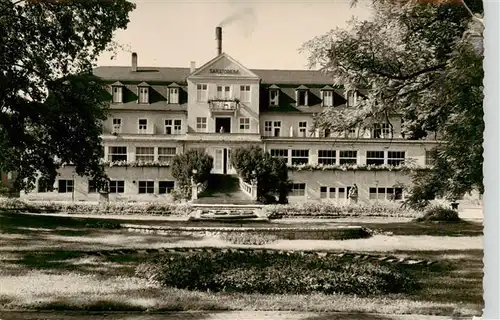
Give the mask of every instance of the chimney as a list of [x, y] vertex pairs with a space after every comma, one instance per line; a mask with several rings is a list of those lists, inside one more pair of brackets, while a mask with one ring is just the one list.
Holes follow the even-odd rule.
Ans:
[[190, 66], [190, 73], [193, 73], [196, 69], [196, 63], [195, 61], [191, 61]]
[[137, 72], [138, 67], [137, 66], [137, 62], [138, 58], [137, 53], [133, 52], [132, 55], [132, 62], [131, 71], [133, 72]]
[[220, 27], [216, 27], [216, 33], [217, 51], [217, 56], [221, 54], [222, 52], [222, 28]]

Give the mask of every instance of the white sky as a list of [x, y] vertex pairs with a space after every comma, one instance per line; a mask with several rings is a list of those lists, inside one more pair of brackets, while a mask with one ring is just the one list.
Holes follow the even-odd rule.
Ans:
[[249, 68], [278, 69], [306, 69], [307, 57], [297, 51], [303, 43], [336, 27], [345, 27], [347, 22], [353, 15], [363, 20], [369, 17], [370, 11], [367, 7], [367, 2], [362, 1], [354, 8], [350, 8], [349, 0], [269, 0], [249, 0], [245, 1], [227, 0], [130, 0], [138, 5], [131, 15], [127, 30], [116, 32], [115, 40], [128, 47], [131, 51], [119, 53], [115, 61], [108, 52], [98, 60], [98, 65], [130, 65], [130, 52], [138, 53], [138, 66], [175, 67], [189, 67], [190, 61], [195, 61], [199, 67], [216, 56], [215, 28], [223, 19], [238, 12], [248, 12], [242, 18], [224, 27], [223, 34], [222, 50]]

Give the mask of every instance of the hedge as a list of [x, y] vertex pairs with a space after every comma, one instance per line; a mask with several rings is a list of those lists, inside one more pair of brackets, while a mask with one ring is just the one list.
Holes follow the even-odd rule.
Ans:
[[183, 255], [170, 255], [164, 256], [153, 262], [140, 265], [137, 269], [136, 274], [158, 283], [166, 287], [173, 287], [182, 289], [218, 292], [230, 292], [272, 294], [305, 294], [321, 292], [327, 294], [353, 294], [363, 296], [397, 293], [409, 293], [419, 288], [418, 284], [400, 266], [388, 265], [381, 262], [356, 260], [346, 261], [334, 256], [329, 256], [322, 258], [312, 256], [304, 256], [298, 253], [272, 253], [253, 251], [244, 252], [205, 252]]
[[416, 218], [422, 216], [422, 213], [408, 208], [402, 208], [399, 203], [385, 203], [359, 204], [337, 205], [333, 203], [329, 203], [325, 202], [321, 203], [306, 203], [302, 203], [283, 205], [270, 205], [266, 207], [266, 214], [271, 218], [315, 217], [323, 218], [348, 217], [368, 217], [372, 216], [397, 217]]

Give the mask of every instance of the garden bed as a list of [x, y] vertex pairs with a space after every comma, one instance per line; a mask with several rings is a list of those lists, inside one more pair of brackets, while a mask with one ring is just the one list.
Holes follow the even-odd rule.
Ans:
[[142, 264], [137, 269], [137, 274], [163, 286], [181, 289], [218, 292], [258, 293], [265, 294], [309, 294], [313, 293], [334, 294], [352, 294], [360, 296], [374, 296], [382, 294], [389, 294], [412, 293], [419, 288], [418, 284], [410, 275], [397, 265], [390, 265], [382, 262], [353, 260], [347, 261], [336, 256], [318, 257], [314, 255], [305, 255], [298, 253], [275, 253], [252, 251], [228, 251], [226, 252], [204, 252], [181, 255], [177, 254], [171, 254], [160, 257], [154, 261]]
[[[239, 242], [237, 239], [238, 235], [243, 238], [246, 237], [261, 237], [272, 236], [268, 239], [280, 239], [293, 240], [297, 239], [306, 240], [340, 240], [366, 238], [372, 235], [367, 229], [357, 226], [342, 226], [315, 228], [287, 228], [275, 227], [271, 228], [261, 227], [256, 228], [238, 227], [234, 228], [220, 227], [178, 227], [152, 226], [132, 224], [122, 224], [121, 227], [133, 232], [153, 233], [171, 236], [183, 236], [187, 235], [197, 237], [213, 236], [228, 239], [234, 239], [233, 243], [243, 243], [246, 241]], [[249, 239], [248, 242], [253, 242]]]
[[422, 216], [422, 212], [420, 212], [406, 208], [402, 208], [400, 203], [386, 203], [360, 204], [338, 205], [333, 203], [322, 202], [318, 203], [302, 203], [283, 205], [270, 205], [265, 208], [267, 216], [272, 219], [287, 218], [331, 218], [354, 217], [382, 217], [417, 218]]

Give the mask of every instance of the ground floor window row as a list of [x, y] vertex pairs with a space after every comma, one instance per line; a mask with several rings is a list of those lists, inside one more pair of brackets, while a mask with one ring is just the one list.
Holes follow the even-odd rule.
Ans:
[[[402, 200], [404, 199], [403, 192], [403, 188], [385, 187], [369, 187], [368, 190], [370, 200], [390, 200], [388, 201]], [[324, 186], [320, 186], [320, 199], [348, 199], [349, 193], [352, 187], [353, 186], [338, 187]], [[307, 187], [306, 183], [293, 183], [289, 192], [289, 196], [306, 196]]]
[[[147, 180], [143, 180], [141, 181], [134, 181], [134, 184], [137, 184], [138, 194], [155, 194], [155, 186], [157, 185], [158, 189], [157, 190], [158, 194], [170, 194], [175, 186], [175, 181], [158, 181], [158, 182]], [[108, 185], [103, 189], [112, 194], [121, 194], [126, 192], [125, 180], [110, 180]], [[61, 179], [57, 181], [57, 188], [53, 191], [60, 193], [71, 193], [75, 191], [74, 180], [67, 180]], [[98, 189], [94, 181], [90, 180], [87, 186], [87, 193], [91, 194], [103, 191]], [[48, 192], [48, 188], [45, 186], [39, 183], [37, 190], [40, 193]]]
[[[317, 163], [319, 164], [326, 165], [361, 164], [359, 158], [359, 152], [356, 150], [317, 150]], [[406, 154], [405, 151], [383, 151], [366, 151], [366, 165], [400, 165], [404, 163]], [[270, 149], [270, 154], [275, 157], [286, 159], [287, 164], [295, 165], [308, 164], [312, 164], [310, 159], [311, 153], [309, 149]]]

